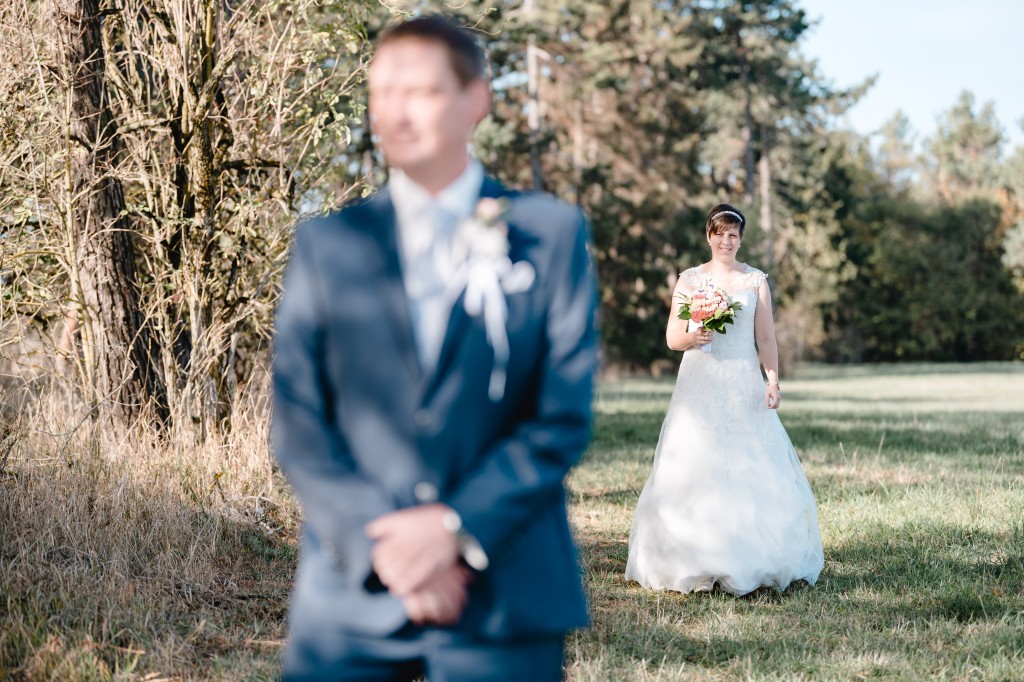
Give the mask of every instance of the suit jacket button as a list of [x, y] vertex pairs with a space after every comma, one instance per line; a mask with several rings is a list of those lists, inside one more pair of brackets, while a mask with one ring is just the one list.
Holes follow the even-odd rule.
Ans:
[[426, 427], [430, 425], [432, 421], [432, 419], [429, 411], [425, 409], [418, 409], [414, 415], [414, 421], [417, 426], [422, 427]]
[[424, 481], [416, 484], [413, 490], [414, 496], [418, 502], [425, 504], [436, 502], [439, 498], [439, 493], [438, 489], [434, 484]]

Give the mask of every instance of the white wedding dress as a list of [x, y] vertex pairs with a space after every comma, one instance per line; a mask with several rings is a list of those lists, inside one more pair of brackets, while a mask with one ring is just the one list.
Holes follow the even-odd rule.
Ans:
[[[716, 581], [721, 589], [740, 596], [767, 585], [781, 590], [800, 578], [814, 585], [823, 566], [823, 552], [814, 497], [792, 444], [775, 410], [765, 406], [765, 387], [754, 345], [754, 314], [757, 303], [756, 291], [766, 275], [748, 265], [726, 285], [717, 284], [743, 305], [726, 334], [715, 334], [709, 346], [685, 351], [656, 451], [652, 471], [639, 499], [630, 536], [626, 577], [650, 588], [687, 592], [712, 589]], [[681, 274], [684, 289], [694, 291], [708, 275], [695, 267]]]

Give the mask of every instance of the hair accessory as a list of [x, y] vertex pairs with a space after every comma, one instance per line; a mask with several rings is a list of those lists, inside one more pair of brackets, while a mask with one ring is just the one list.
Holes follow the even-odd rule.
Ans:
[[745, 224], [745, 218], [740, 214], [736, 212], [728, 210], [724, 210], [719, 212], [712, 215], [708, 222], [714, 221], [718, 217], [724, 215], [730, 215], [735, 217], [740, 220], [741, 224]]

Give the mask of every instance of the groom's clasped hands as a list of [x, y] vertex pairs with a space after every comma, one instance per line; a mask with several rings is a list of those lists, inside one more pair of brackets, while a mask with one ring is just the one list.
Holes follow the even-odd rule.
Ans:
[[454, 512], [444, 504], [427, 504], [404, 509], [383, 515], [366, 525], [365, 532], [375, 543], [372, 553], [373, 568], [381, 581], [391, 593], [401, 599], [410, 620], [419, 625], [430, 623], [441, 625], [451, 625], [458, 621], [467, 602], [467, 588], [472, 576], [471, 571], [461, 563], [457, 537], [445, 526], [445, 516]]

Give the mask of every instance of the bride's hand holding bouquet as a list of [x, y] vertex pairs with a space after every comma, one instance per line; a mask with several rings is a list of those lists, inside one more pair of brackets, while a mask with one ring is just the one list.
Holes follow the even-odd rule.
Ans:
[[680, 307], [677, 317], [682, 320], [692, 320], [701, 325], [702, 329], [695, 331], [693, 340], [695, 345], [704, 345], [711, 342], [710, 332], [726, 333], [725, 325], [734, 323], [735, 314], [743, 307], [740, 303], [732, 300], [724, 290], [717, 288], [712, 282], [708, 282], [689, 295], [679, 293]]

